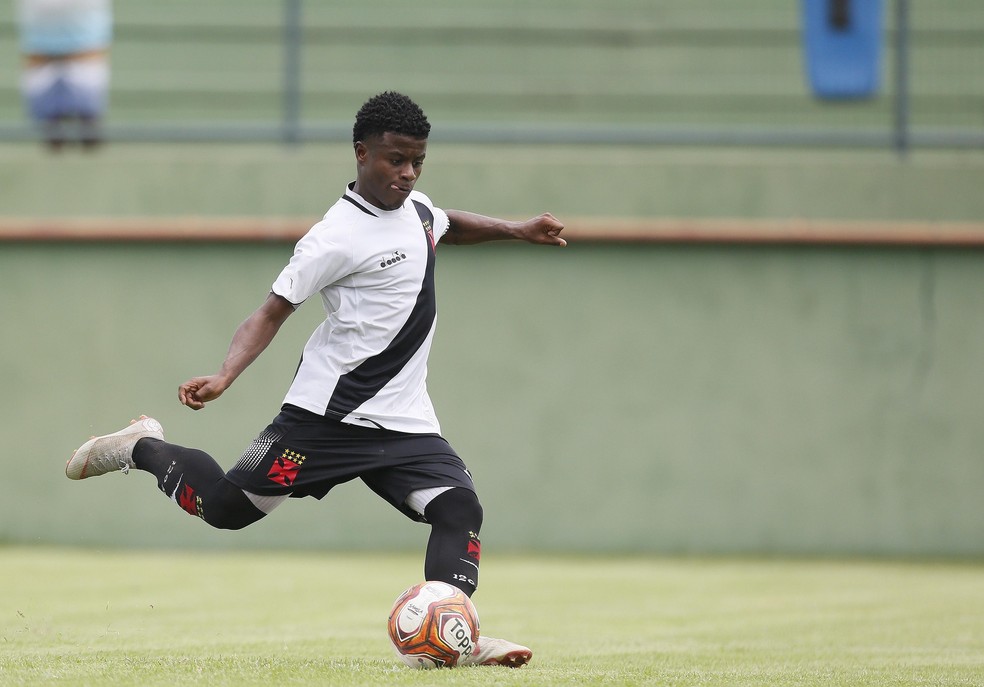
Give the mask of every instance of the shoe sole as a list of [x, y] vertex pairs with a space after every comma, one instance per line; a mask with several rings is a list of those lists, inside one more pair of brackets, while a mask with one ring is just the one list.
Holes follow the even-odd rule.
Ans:
[[495, 665], [513, 668], [519, 668], [529, 663], [532, 658], [532, 651], [515, 650], [507, 653], [502, 656], [491, 658], [480, 664], [484, 666], [491, 666]]

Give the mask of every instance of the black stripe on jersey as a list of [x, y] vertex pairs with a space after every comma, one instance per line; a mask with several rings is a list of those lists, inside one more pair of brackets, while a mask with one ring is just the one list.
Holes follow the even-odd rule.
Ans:
[[347, 195], [343, 195], [341, 198], [351, 203], [365, 213], [374, 217], [378, 216], [372, 212], [359, 203], [353, 198]]
[[326, 409], [326, 415], [345, 417], [377, 393], [400, 372], [421, 346], [432, 328], [436, 315], [436, 298], [434, 278], [435, 260], [434, 246], [426, 230], [433, 225], [433, 216], [428, 207], [413, 201], [425, 230], [423, 238], [427, 255], [425, 272], [416, 301], [407, 321], [386, 349], [367, 359], [356, 368], [340, 377]]

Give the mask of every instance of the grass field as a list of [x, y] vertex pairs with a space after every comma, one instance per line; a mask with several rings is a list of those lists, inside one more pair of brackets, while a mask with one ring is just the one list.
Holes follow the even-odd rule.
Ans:
[[531, 644], [537, 654], [525, 669], [483, 668], [419, 672], [402, 667], [393, 657], [383, 628], [389, 605], [402, 588], [419, 578], [417, 555], [254, 553], [223, 554], [0, 548], [3, 591], [0, 606], [0, 685], [480, 685], [669, 685], [742, 686], [984, 685], [984, 565], [974, 564], [707, 559], [544, 557], [487, 557], [482, 588], [476, 598], [485, 631]]

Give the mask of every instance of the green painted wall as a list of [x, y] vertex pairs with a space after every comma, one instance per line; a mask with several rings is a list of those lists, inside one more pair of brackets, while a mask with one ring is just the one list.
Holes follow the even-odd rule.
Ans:
[[[500, 216], [529, 216], [548, 209], [568, 221], [583, 217], [781, 218], [980, 222], [984, 216], [984, 150], [915, 151], [904, 158], [887, 151], [718, 148], [678, 148], [655, 146], [507, 146], [442, 144], [437, 130], [430, 144], [420, 187], [441, 207], [458, 207]], [[33, 145], [0, 145], [0, 217], [257, 216], [319, 218], [355, 174], [351, 145], [313, 145], [300, 146], [203, 144], [199, 145], [113, 145], [88, 156], [74, 152], [52, 156]]]
[[[502, 244], [469, 248], [442, 247], [439, 257], [440, 323], [431, 366], [431, 390], [447, 435], [474, 471], [487, 510], [483, 541], [489, 549], [981, 556], [984, 552], [984, 425], [982, 421], [984, 252], [954, 250], [584, 245], [558, 250]], [[396, 513], [359, 484], [346, 485], [323, 501], [292, 500], [264, 521], [239, 533], [216, 532], [177, 509], [143, 472], [70, 483], [61, 471], [72, 450], [90, 434], [112, 431], [142, 411], [161, 419], [170, 440], [207, 449], [228, 467], [275, 413], [294, 369], [301, 345], [321, 314], [311, 302], [289, 321], [280, 338], [222, 399], [198, 414], [178, 405], [175, 389], [186, 377], [215, 370], [236, 325], [258, 304], [292, 248], [288, 245], [36, 244], [0, 246], [0, 381], [0, 433], [4, 447], [0, 488], [0, 541], [121, 546], [419, 548], [428, 532]]]

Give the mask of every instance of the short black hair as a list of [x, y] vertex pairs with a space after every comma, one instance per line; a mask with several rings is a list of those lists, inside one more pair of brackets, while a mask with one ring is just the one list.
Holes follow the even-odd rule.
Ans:
[[353, 144], [374, 135], [382, 135], [387, 132], [396, 133], [418, 139], [427, 139], [430, 131], [430, 125], [422, 109], [408, 96], [392, 91], [387, 91], [374, 96], [366, 101], [357, 113], [353, 133]]

